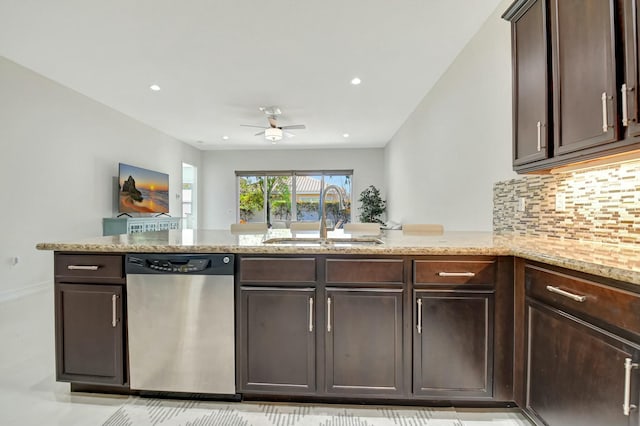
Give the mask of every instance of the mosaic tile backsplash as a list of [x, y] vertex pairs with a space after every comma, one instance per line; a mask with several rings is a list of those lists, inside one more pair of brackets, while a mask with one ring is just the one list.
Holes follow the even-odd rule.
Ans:
[[[640, 244], [640, 161], [584, 171], [553, 175], [533, 175], [496, 183], [494, 189], [493, 229], [498, 232], [507, 231], [523, 234], [529, 234], [617, 243], [618, 242]], [[524, 198], [524, 211], [520, 211], [520, 198]]]

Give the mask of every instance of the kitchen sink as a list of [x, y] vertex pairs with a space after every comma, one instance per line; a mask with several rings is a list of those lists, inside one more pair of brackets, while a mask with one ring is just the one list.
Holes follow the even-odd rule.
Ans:
[[374, 245], [385, 244], [380, 238], [366, 238], [362, 237], [360, 238], [329, 238], [325, 239], [319, 238], [272, 238], [268, 239], [263, 242], [265, 244], [294, 245], [340, 245], [344, 244], [353, 245]]

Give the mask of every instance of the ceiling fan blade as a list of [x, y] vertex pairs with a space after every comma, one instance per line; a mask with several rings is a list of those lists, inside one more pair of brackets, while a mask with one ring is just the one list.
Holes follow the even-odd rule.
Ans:
[[275, 117], [271, 116], [269, 116], [268, 119], [269, 123], [272, 128], [276, 128], [277, 126], [277, 121]]
[[264, 129], [263, 131], [260, 132], [255, 134], [254, 136], [264, 135], [265, 133]]
[[286, 137], [288, 138], [292, 138], [296, 136], [295, 134], [288, 132], [283, 132]]
[[290, 125], [279, 127], [282, 129], [306, 129], [306, 126], [302, 124], [298, 124], [300, 125]]
[[263, 128], [264, 130], [265, 126], [250, 125], [242, 124], [239, 126], [246, 127]]

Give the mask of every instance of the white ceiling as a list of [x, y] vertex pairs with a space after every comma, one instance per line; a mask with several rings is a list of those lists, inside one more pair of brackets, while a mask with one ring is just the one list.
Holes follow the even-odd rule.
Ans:
[[[0, 0], [0, 54], [45, 76], [200, 149], [274, 148], [271, 143], [253, 134], [261, 129], [243, 128], [240, 124], [267, 125], [266, 117], [257, 107], [276, 104], [282, 111], [278, 125], [306, 124], [308, 129], [291, 131], [298, 136], [278, 142], [275, 148], [312, 148], [381, 147], [386, 144], [501, 0], [77, 0]], [[357, 75], [363, 84], [352, 87], [350, 80]], [[148, 90], [154, 82], [163, 88], [158, 93]]]

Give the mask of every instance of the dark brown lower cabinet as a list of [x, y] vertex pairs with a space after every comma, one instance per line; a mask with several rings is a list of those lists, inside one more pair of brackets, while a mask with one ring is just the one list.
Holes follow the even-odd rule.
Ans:
[[242, 349], [239, 359], [239, 392], [269, 392], [281, 394], [312, 394], [316, 391], [315, 368], [316, 364], [315, 298], [315, 288], [241, 287], [241, 305], [240, 336]]
[[125, 381], [124, 367], [125, 363], [123, 324], [123, 287], [119, 285], [77, 284], [55, 283], [56, 347], [56, 380], [90, 384], [124, 385]]
[[[316, 256], [317, 273], [306, 273], [303, 282], [297, 273], [289, 280], [291, 265], [287, 268], [273, 268], [268, 257], [254, 258], [246, 255], [240, 265], [237, 293], [237, 391], [250, 397], [265, 395], [288, 398], [296, 396], [360, 400], [418, 400], [488, 402], [508, 402], [512, 400], [512, 326], [509, 322], [513, 308], [509, 289], [513, 286], [510, 260], [499, 260], [495, 257], [433, 256], [414, 259], [408, 257]], [[419, 317], [422, 326], [418, 332], [413, 322]], [[494, 338], [495, 317], [501, 319]], [[415, 306], [420, 305], [419, 316], [412, 308], [412, 298]], [[391, 269], [380, 275], [380, 265]], [[500, 348], [499, 356], [494, 358], [494, 348]], [[242, 270], [248, 264], [251, 273]]]
[[404, 393], [403, 380], [403, 308], [403, 288], [394, 289], [326, 288], [325, 371], [326, 392], [332, 394], [357, 395], [395, 395]]
[[415, 395], [437, 398], [458, 399], [491, 398], [493, 394], [492, 384], [493, 372], [493, 292], [456, 292], [416, 290], [414, 300], [416, 311], [414, 326], [413, 391]]
[[[623, 412], [623, 404], [625, 397], [625, 359], [637, 363], [640, 359], [640, 346], [632, 343], [551, 307], [529, 300], [526, 311], [527, 333], [527, 368], [526, 409], [550, 426], [626, 426], [639, 424], [638, 411], [634, 408], [627, 416]], [[630, 369], [629, 403], [638, 406], [638, 369]]]

